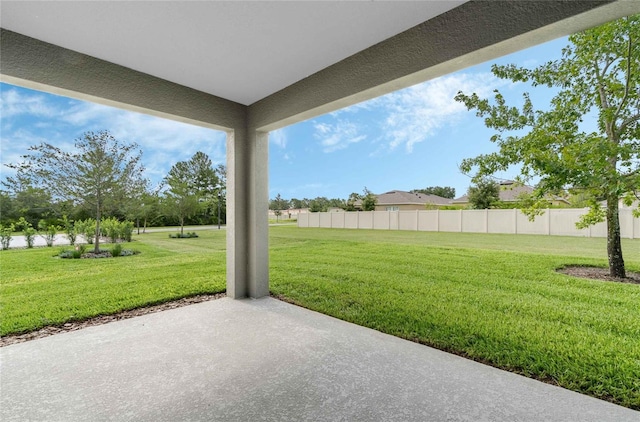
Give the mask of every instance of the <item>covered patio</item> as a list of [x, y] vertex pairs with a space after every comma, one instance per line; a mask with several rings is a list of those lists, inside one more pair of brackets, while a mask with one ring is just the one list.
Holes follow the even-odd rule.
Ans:
[[4, 421], [424, 421], [638, 421], [638, 412], [339, 320], [270, 298], [236, 300], [225, 298], [0, 348], [2, 367], [0, 418]]
[[622, 0], [530, 1], [457, 1], [409, 2], [36, 2], [1, 1], [0, 77], [5, 82], [221, 130], [227, 132], [227, 299], [206, 303], [2, 348], [1, 404], [3, 420], [601, 420], [632, 420], [638, 413], [291, 306], [269, 299], [268, 224], [268, 132], [626, 15], [640, 12], [640, 3]]

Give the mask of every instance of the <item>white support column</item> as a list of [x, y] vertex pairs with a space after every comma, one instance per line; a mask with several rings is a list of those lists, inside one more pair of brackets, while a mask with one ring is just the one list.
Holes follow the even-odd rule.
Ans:
[[249, 212], [249, 244], [250, 248], [249, 275], [249, 289], [248, 296], [254, 298], [269, 296], [269, 245], [268, 204], [269, 200], [268, 189], [268, 132], [260, 132], [254, 131], [249, 138], [252, 140], [253, 150], [250, 193], [248, 204]]
[[238, 128], [227, 134], [227, 295], [232, 298], [252, 297], [257, 298], [269, 295], [268, 270], [268, 134], [264, 132], [248, 131], [243, 128]]

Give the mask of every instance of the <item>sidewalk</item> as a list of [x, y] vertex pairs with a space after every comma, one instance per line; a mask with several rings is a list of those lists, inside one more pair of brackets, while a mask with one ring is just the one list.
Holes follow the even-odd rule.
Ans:
[[[26, 248], [27, 244], [24, 236], [20, 235], [17, 235], [12, 237], [9, 248]], [[70, 243], [66, 235], [62, 234], [57, 234], [54, 239], [53, 246], [62, 246], [69, 245]], [[180, 227], [166, 227], [164, 228], [147, 228], [145, 233], [164, 232], [180, 232]], [[189, 226], [184, 228], [184, 230], [189, 232], [201, 230], [218, 230], [218, 225], [209, 225], [207, 226]], [[36, 235], [34, 239], [34, 247], [46, 247], [46, 240], [40, 235]], [[79, 235], [78, 236], [75, 244], [85, 244], [87, 243], [83, 236]], [[226, 230], [226, 226], [221, 224], [221, 230]], [[134, 236], [137, 236], [137, 228], [134, 231]], [[144, 234], [141, 229], [140, 235]]]

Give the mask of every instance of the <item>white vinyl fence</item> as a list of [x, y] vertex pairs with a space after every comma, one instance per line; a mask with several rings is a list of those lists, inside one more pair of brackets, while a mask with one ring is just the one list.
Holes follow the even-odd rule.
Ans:
[[[298, 227], [360, 229], [397, 230], [484, 233], [529, 234], [591, 237], [607, 237], [606, 223], [600, 223], [585, 229], [577, 229], [575, 225], [581, 215], [586, 213], [587, 209], [547, 209], [544, 214], [531, 221], [519, 209], [493, 210], [432, 210], [398, 211], [340, 212], [309, 213], [298, 215]], [[620, 209], [621, 236], [625, 238], [640, 239], [640, 219], [634, 218], [630, 209]]]

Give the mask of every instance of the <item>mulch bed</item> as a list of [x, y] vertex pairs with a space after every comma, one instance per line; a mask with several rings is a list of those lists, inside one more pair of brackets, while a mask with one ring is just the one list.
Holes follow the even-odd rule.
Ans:
[[597, 280], [617, 282], [636, 284], [640, 284], [640, 273], [634, 272], [626, 271], [626, 278], [619, 278], [610, 276], [608, 268], [593, 267], [585, 266], [569, 266], [556, 270], [561, 273], [576, 277], [593, 279]]
[[139, 316], [177, 308], [193, 304], [226, 297], [226, 293], [219, 293], [217, 294], [204, 294], [176, 300], [160, 304], [121, 312], [116, 314], [100, 316], [77, 322], [70, 322], [57, 326], [48, 326], [33, 332], [0, 337], [0, 347], [16, 344], [49, 336], [56, 334], [74, 331], [88, 327], [131, 318]]

